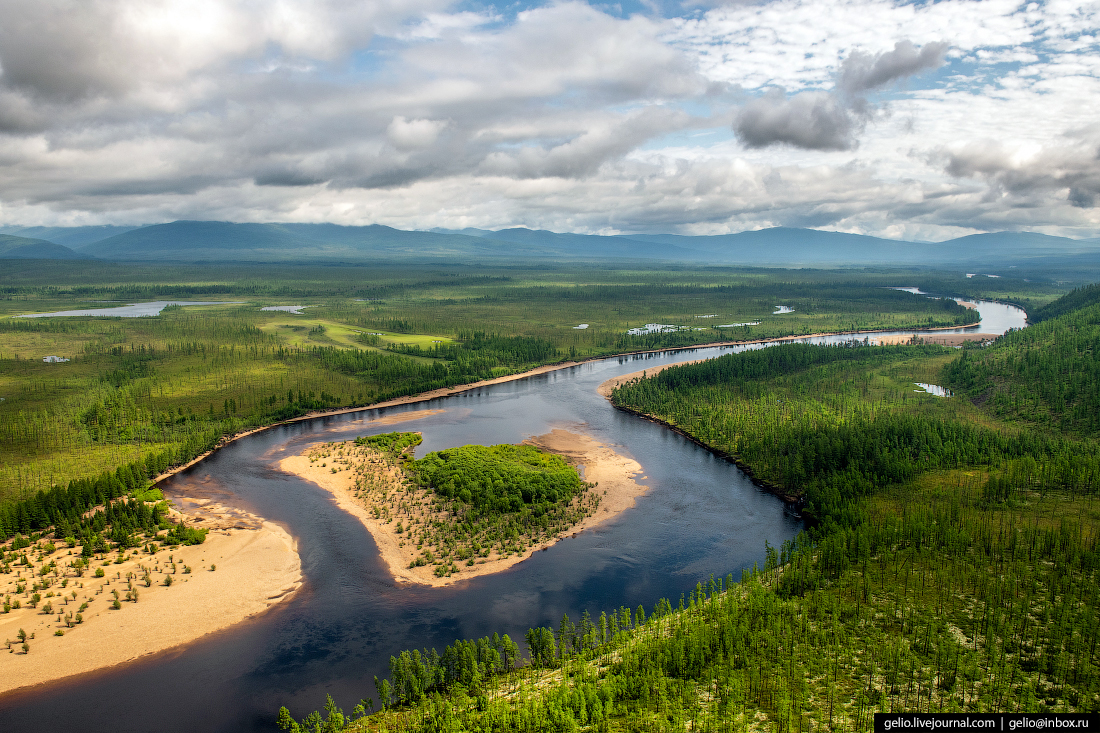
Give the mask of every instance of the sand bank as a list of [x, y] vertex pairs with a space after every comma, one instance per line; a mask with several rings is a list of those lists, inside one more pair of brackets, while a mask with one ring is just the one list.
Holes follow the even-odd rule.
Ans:
[[366, 406], [313, 412], [301, 417], [291, 419], [285, 422], [295, 422], [322, 417], [417, 403], [454, 395], [484, 387], [518, 380], [580, 365], [582, 362], [570, 362], [542, 366], [524, 372], [452, 387], [433, 390], [415, 395], [404, 396]]
[[[21, 601], [22, 608], [0, 615], [0, 638], [11, 641], [10, 648], [0, 647], [0, 693], [92, 671], [176, 647], [238, 623], [289, 597], [301, 585], [301, 567], [294, 540], [280, 527], [252, 515], [220, 520], [233, 528], [211, 529], [204, 544], [161, 550], [152, 555], [135, 547], [120, 565], [112, 561], [119, 554], [111, 551], [78, 576], [68, 564], [79, 556], [79, 547], [70, 555], [65, 543], [40, 563], [35, 552], [27, 551], [38, 580], [40, 565], [55, 561], [58, 574], [49, 573], [51, 588], [37, 591], [43, 598], [32, 610], [28, 593], [16, 593], [16, 584], [27, 584], [31, 569], [13, 566], [13, 573], [0, 576], [0, 594]], [[20, 628], [28, 634], [29, 653], [24, 654], [17, 636]], [[83, 622], [69, 627], [64, 618], [81, 613]], [[138, 595], [137, 601], [127, 600], [131, 585]], [[112, 608], [117, 590], [121, 609]], [[42, 613], [47, 602], [53, 607], [49, 615]], [[97, 568], [105, 571], [102, 578], [93, 577]], [[165, 578], [172, 578], [171, 586], [164, 586]], [[208, 518], [203, 524], [219, 524]], [[146, 572], [152, 585], [146, 587]]]
[[610, 398], [612, 393], [615, 388], [629, 381], [644, 377], [651, 377], [670, 367], [697, 363], [705, 360], [699, 359], [662, 365], [653, 366], [646, 369], [614, 377], [603, 382], [597, 388], [597, 393], [606, 398]]
[[[398, 582], [423, 584], [437, 587], [449, 585], [459, 581], [504, 570], [520, 562], [561, 539], [565, 533], [518, 552], [502, 556], [493, 551], [486, 557], [476, 560], [474, 565], [458, 565], [458, 572], [437, 578], [431, 565], [409, 568], [410, 564], [420, 553], [413, 543], [396, 531], [398, 524], [385, 505], [366, 506], [355, 493], [356, 472], [340, 453], [349, 456], [352, 448], [349, 442], [311, 445], [302, 454], [285, 458], [278, 463], [281, 469], [317, 484], [331, 493], [339, 507], [358, 518], [371, 534], [389, 571]], [[585, 481], [599, 484], [593, 491], [599, 497], [599, 503], [594, 512], [567, 530], [567, 534], [574, 534], [606, 521], [634, 505], [635, 498], [647, 489], [634, 478], [641, 472], [641, 465], [588, 436], [562, 430], [524, 441], [561, 455], [573, 465], [583, 466]], [[393, 490], [398, 486], [397, 467], [375, 465], [373, 481], [390, 481]], [[412, 497], [409, 502], [414, 503], [420, 497]]]

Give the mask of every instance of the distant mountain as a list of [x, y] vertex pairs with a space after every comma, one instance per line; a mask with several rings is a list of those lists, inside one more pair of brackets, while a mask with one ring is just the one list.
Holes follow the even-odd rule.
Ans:
[[378, 225], [346, 226], [331, 224], [268, 224], [200, 221], [180, 221], [137, 228], [79, 227], [68, 233], [64, 228], [37, 228], [41, 233], [76, 243], [115, 229], [125, 230], [81, 245], [78, 253], [103, 259], [133, 261], [317, 263], [361, 263], [382, 259], [458, 261], [472, 262], [548, 258], [588, 261], [636, 260], [757, 266], [811, 267], [913, 265], [949, 266], [976, 272], [988, 272], [1013, 266], [1032, 265], [1052, 268], [1080, 266], [1095, 267], [1100, 263], [1100, 240], [1077, 240], [1040, 234], [1007, 232], [972, 235], [940, 243], [911, 242], [847, 233], [783, 227], [712, 236], [641, 234], [602, 236], [513, 228], [495, 231], [480, 229], [409, 231]]
[[5, 234], [0, 234], [0, 259], [80, 259], [85, 256], [61, 245], [40, 239], [30, 238]]
[[[379, 225], [347, 227], [330, 224], [265, 224], [189, 221], [179, 221], [132, 230], [88, 245], [82, 251], [100, 258], [118, 260], [300, 262], [362, 262], [380, 257], [399, 258], [437, 258], [502, 257], [501, 248], [480, 238], [418, 231], [405, 231]], [[536, 248], [522, 247], [506, 254], [517, 256], [540, 256]]]
[[140, 228], [136, 226], [118, 226], [103, 225], [99, 226], [55, 227], [45, 227], [41, 226], [5, 228], [0, 231], [8, 234], [45, 240], [77, 250], [88, 244], [125, 232]]
[[992, 255], [1015, 262], [1026, 261], [1052, 256], [1061, 257], [1075, 255], [1087, 255], [1097, 253], [1098, 240], [1078, 240], [1062, 237], [1026, 232], [997, 232], [964, 236], [944, 243], [958, 249], [961, 254], [967, 254], [972, 258], [987, 258]]

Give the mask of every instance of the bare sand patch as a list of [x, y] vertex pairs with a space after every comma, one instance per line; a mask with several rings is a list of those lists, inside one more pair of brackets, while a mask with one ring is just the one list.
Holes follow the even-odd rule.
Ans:
[[[134, 547], [120, 564], [113, 561], [120, 553], [109, 552], [79, 575], [69, 564], [79, 557], [79, 549], [61, 547], [39, 563], [35, 552], [27, 552], [35, 568], [13, 566], [11, 574], [0, 575], [0, 593], [24, 606], [0, 616], [0, 637], [13, 643], [0, 650], [0, 693], [109, 667], [185, 644], [253, 617], [290, 596], [301, 584], [301, 566], [294, 539], [282, 528], [253, 515], [236, 514], [215, 520], [216, 508], [208, 505], [209, 518], [201, 524], [235, 527], [210, 530], [204, 544], [161, 549], [153, 554]], [[47, 574], [51, 587], [37, 591], [42, 597], [37, 608], [29, 608], [29, 592], [15, 593], [17, 584], [28, 588], [42, 577], [38, 570], [52, 560], [59, 572]], [[29, 653], [24, 654], [17, 637], [20, 627], [28, 634]], [[67, 618], [81, 612], [83, 623], [68, 625]], [[50, 615], [42, 612], [46, 602], [53, 606]], [[95, 578], [95, 569], [102, 569], [105, 577]], [[116, 597], [120, 599], [120, 609], [112, 608]], [[137, 600], [126, 600], [136, 590]]]
[[[523, 372], [451, 387], [438, 389], [397, 398], [364, 406], [312, 412], [304, 416], [290, 419], [284, 422], [297, 422], [327, 416], [343, 414], [429, 401], [434, 399], [451, 396], [489, 386], [518, 380], [580, 365], [582, 362], [572, 361], [538, 367]], [[394, 416], [395, 421], [401, 421], [400, 416]], [[422, 411], [428, 414], [435, 411]]]
[[389, 425], [412, 421], [447, 412], [447, 409], [425, 409], [384, 416], [364, 421], [366, 425]]
[[[574, 466], [583, 466], [583, 480], [598, 485], [578, 498], [579, 503], [592, 508], [581, 520], [564, 531], [543, 541], [502, 554], [498, 549], [486, 550], [486, 555], [473, 557], [474, 565], [457, 564], [457, 571], [441, 577], [437, 576], [433, 565], [409, 566], [422, 553], [406, 532], [397, 532], [411, 519], [448, 521], [447, 512], [425, 513], [425, 507], [431, 503], [431, 492], [402, 487], [400, 469], [396, 461], [387, 463], [377, 460], [366, 467], [366, 473], [355, 469], [360, 464], [354, 453], [354, 441], [311, 445], [301, 454], [281, 459], [279, 469], [313, 482], [331, 493], [339, 507], [358, 518], [371, 534], [389, 571], [398, 582], [442, 587], [463, 580], [505, 570], [570, 534], [575, 534], [612, 518], [634, 505], [636, 497], [647, 489], [634, 478], [643, 470], [637, 462], [618, 453], [588, 436], [559, 429], [524, 442], [560, 455]], [[357, 492], [357, 480], [362, 488], [364, 480], [370, 482], [373, 490]]]
[[603, 382], [597, 388], [597, 393], [606, 398], [610, 398], [614, 389], [627, 382], [640, 378], [653, 376], [670, 367], [687, 365], [697, 363], [704, 360], [700, 359], [692, 360], [650, 367], [646, 369], [614, 377]]

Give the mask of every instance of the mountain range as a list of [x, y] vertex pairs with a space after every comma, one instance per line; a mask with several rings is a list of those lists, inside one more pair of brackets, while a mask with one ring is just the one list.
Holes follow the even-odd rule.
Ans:
[[951, 265], [978, 268], [1060, 261], [1100, 267], [1100, 239], [1074, 239], [1031, 233], [1004, 232], [972, 235], [937, 243], [901, 241], [848, 233], [783, 227], [712, 236], [695, 236], [664, 234], [588, 235], [516, 228], [492, 231], [480, 229], [409, 231], [379, 225], [343, 226], [332, 224], [268, 224], [201, 221], [180, 221], [141, 227], [37, 227], [0, 229], [0, 258], [82, 259], [87, 258], [118, 261], [302, 263], [362, 263], [383, 260], [452, 261], [474, 262], [524, 259], [637, 260], [758, 266]]

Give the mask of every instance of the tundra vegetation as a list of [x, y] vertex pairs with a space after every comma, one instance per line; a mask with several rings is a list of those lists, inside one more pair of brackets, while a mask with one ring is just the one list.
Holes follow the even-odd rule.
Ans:
[[[744, 465], [769, 486], [805, 506], [810, 527], [793, 541], [765, 549], [765, 563], [734, 578], [708, 579], [674, 605], [663, 599], [649, 612], [621, 608], [527, 632], [527, 660], [507, 666], [497, 640], [462, 641], [444, 651], [410, 651], [391, 657], [389, 677], [348, 717], [333, 703], [299, 723], [283, 708], [278, 719], [284, 730], [475, 731], [627, 730], [631, 731], [872, 729], [872, 713], [882, 711], [1094, 711], [1100, 708], [1100, 461], [1095, 413], [1100, 306], [1095, 288], [1091, 300], [1076, 293], [1048, 309], [1052, 316], [981, 349], [952, 350], [924, 345], [820, 347], [784, 345], [679, 367], [619, 387], [612, 397], [617, 406], [664, 421]], [[952, 398], [914, 390], [914, 382], [936, 382], [955, 390]]]

